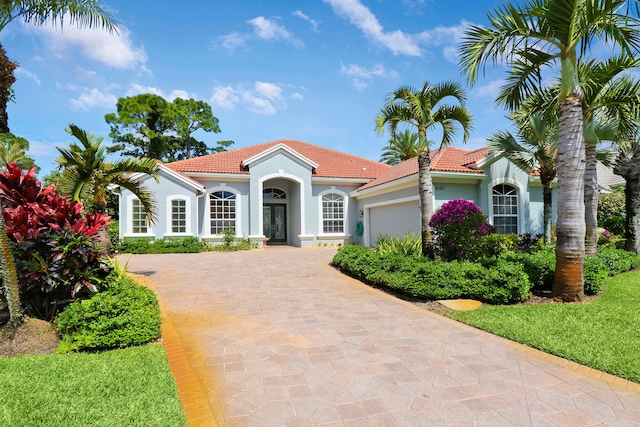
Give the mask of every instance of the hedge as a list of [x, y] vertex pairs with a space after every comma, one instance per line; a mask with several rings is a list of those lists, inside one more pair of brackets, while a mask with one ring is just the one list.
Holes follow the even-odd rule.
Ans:
[[347, 273], [370, 284], [387, 287], [409, 295], [433, 300], [438, 299], [471, 298], [494, 304], [516, 303], [524, 300], [529, 295], [529, 280], [521, 266], [497, 259], [489, 269], [481, 264], [467, 261], [443, 263], [416, 257], [411, 257], [395, 254], [381, 254], [364, 247], [349, 245], [339, 249], [332, 262], [336, 266]]

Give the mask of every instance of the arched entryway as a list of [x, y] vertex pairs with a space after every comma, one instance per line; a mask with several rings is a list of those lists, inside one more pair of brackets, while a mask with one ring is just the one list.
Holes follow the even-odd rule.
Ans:
[[287, 178], [279, 177], [265, 180], [262, 184], [262, 197], [261, 216], [262, 234], [265, 236], [267, 245], [290, 245], [299, 246], [299, 236], [302, 228], [301, 221], [301, 212], [300, 183]]

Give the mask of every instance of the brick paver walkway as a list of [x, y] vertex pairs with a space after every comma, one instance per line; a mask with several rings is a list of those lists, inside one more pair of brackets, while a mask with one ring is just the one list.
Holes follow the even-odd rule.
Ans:
[[150, 278], [160, 295], [165, 316], [164, 341], [190, 426], [312, 426], [579, 426], [600, 425], [623, 426], [640, 425], [640, 386], [490, 335], [396, 299], [345, 276], [328, 265], [336, 249], [271, 247], [252, 252], [121, 256], [121, 262], [128, 263], [129, 271]]

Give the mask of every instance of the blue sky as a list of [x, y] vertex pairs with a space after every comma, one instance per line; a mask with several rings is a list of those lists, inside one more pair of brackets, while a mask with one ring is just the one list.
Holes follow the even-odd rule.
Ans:
[[[463, 79], [457, 67], [456, 48], [467, 24], [487, 24], [486, 13], [501, 1], [436, 0], [310, 0], [303, 1], [115, 0], [102, 3], [125, 28], [119, 35], [88, 29], [39, 27], [14, 21], [1, 32], [0, 39], [10, 58], [19, 62], [14, 86], [16, 102], [9, 105], [9, 125], [13, 133], [28, 139], [42, 176], [55, 168], [56, 146], [66, 147], [72, 138], [63, 131], [71, 123], [109, 139], [104, 114], [114, 112], [117, 98], [149, 92], [169, 98], [190, 97], [208, 102], [219, 119], [222, 133], [199, 133], [194, 136], [213, 147], [218, 140], [233, 140], [237, 148], [279, 139], [295, 139], [377, 160], [389, 136], [375, 134], [374, 119], [388, 94], [401, 85], [421, 86], [425, 80], [432, 82]], [[494, 97], [506, 71], [489, 67], [477, 85], [468, 89], [467, 105], [475, 119], [468, 148], [480, 148], [491, 134], [508, 126], [504, 111], [494, 106]], [[463, 147], [460, 137], [455, 145]], [[437, 141], [437, 133], [428, 137]]]

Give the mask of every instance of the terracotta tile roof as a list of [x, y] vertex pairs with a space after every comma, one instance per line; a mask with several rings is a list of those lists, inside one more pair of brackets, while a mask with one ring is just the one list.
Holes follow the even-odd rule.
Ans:
[[295, 151], [299, 154], [319, 165], [314, 171], [313, 175], [317, 177], [348, 178], [356, 178], [375, 179], [392, 167], [385, 164], [299, 141], [293, 140], [278, 140], [265, 143], [180, 161], [164, 165], [175, 171], [187, 173], [192, 172], [242, 174], [249, 174], [248, 169], [241, 166], [243, 161], [259, 154], [278, 144], [283, 144]]
[[[476, 162], [481, 159], [487, 156], [489, 152], [488, 148], [483, 148], [471, 151], [450, 147], [430, 151], [431, 165], [431, 171], [454, 172], [479, 173], [483, 173], [483, 171], [477, 168]], [[385, 172], [376, 179], [359, 188], [358, 191], [377, 186], [409, 176], [414, 175], [418, 173], [418, 166], [417, 157], [410, 159], [393, 166], [391, 169]]]
[[434, 151], [435, 154], [432, 159], [431, 169], [435, 171], [462, 172], [473, 172], [482, 173], [482, 171], [477, 169], [476, 162], [481, 159], [487, 156], [489, 152], [488, 148], [484, 148], [472, 151], [451, 147], [445, 147]]

